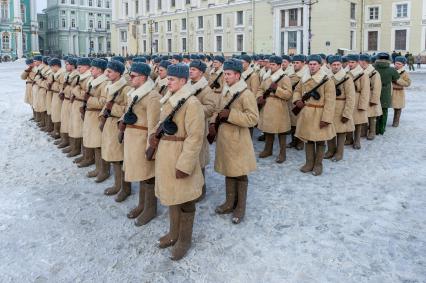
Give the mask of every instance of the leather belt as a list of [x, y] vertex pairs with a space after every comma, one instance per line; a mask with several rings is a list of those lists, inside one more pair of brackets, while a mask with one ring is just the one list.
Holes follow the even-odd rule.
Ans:
[[126, 128], [133, 128], [135, 129], [148, 131], [148, 128], [144, 126], [132, 125], [126, 125]]
[[33, 84], [33, 82], [29, 81], [27, 81], [26, 84]]
[[320, 105], [310, 104], [305, 104], [306, 107], [317, 108], [324, 108], [324, 105]]
[[164, 136], [161, 138], [162, 140], [171, 141], [184, 141], [185, 139], [185, 137], [180, 137], [172, 135], [173, 136]]
[[74, 100], [82, 102], [85, 102], [85, 100], [81, 99], [75, 97]]
[[347, 99], [345, 98], [336, 97], [336, 101], [337, 100], [345, 101]]
[[63, 98], [66, 100], [70, 100], [70, 98], [66, 97]]
[[101, 110], [102, 109], [90, 108], [86, 108], [86, 111], [95, 111], [100, 112]]

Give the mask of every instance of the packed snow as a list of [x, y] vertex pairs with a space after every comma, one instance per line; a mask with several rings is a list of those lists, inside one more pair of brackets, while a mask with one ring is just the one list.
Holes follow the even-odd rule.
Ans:
[[[207, 198], [197, 205], [192, 248], [184, 259], [176, 263], [169, 259], [170, 249], [161, 250], [156, 246], [158, 238], [169, 230], [167, 207], [159, 206], [158, 217], [145, 226], [137, 227], [125, 215], [137, 203], [138, 185], [133, 183], [132, 197], [120, 204], [103, 194], [104, 188], [112, 184], [112, 178], [99, 185], [84, 176], [91, 168], [79, 169], [54, 146], [51, 139], [30, 121], [31, 110], [23, 101], [25, 84], [19, 77], [25, 67], [22, 62], [0, 64], [0, 161], [2, 168], [0, 172], [0, 282], [308, 282], [426, 282], [426, 100], [424, 96], [426, 74], [421, 72], [410, 73], [414, 83], [407, 91], [407, 108], [403, 110], [399, 129], [390, 127], [392, 116], [391, 109], [386, 133], [372, 141], [362, 140], [362, 149], [358, 152], [346, 146], [344, 160], [337, 163], [324, 160], [324, 175], [317, 177], [299, 172], [299, 168], [304, 162], [304, 151], [287, 150], [287, 161], [282, 164], [275, 164], [279, 141], [275, 141], [275, 156], [258, 160], [258, 170], [249, 176], [249, 189], [246, 217], [240, 225], [231, 224], [231, 215], [215, 215], [214, 208], [224, 200], [224, 178], [213, 171], [212, 163], [207, 169]], [[256, 152], [262, 151], [263, 143], [255, 141]]]

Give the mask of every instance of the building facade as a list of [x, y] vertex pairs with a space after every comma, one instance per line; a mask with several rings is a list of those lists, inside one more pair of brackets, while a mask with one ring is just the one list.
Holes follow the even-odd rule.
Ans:
[[268, 30], [272, 24], [272, 16], [270, 5], [265, 1], [235, 0], [236, 1], [220, 0], [113, 0], [113, 27], [112, 31], [113, 45], [113, 52], [123, 54], [147, 53], [154, 52], [167, 53], [186, 52], [223, 53], [227, 55], [242, 51], [262, 53], [268, 53], [272, 51], [272, 35]]
[[130, 54], [156, 52], [163, 53], [188, 52], [221, 53], [228, 55], [240, 52], [288, 54], [305, 53], [336, 53], [392, 51], [393, 50], [416, 53], [424, 52], [426, 48], [426, 0], [252, 0], [112, 0], [112, 49], [114, 53], [125, 55]]
[[48, 0], [47, 7], [44, 11], [45, 16], [39, 14], [39, 26], [43, 21], [44, 37], [41, 37], [45, 54], [65, 55], [70, 54], [82, 56], [92, 54], [105, 54], [110, 52], [111, 48], [111, 39], [110, 35], [111, 19], [111, 0]]
[[38, 28], [36, 14], [36, 0], [0, 0], [0, 34], [1, 38], [0, 45], [0, 56], [5, 59], [5, 57], [10, 58], [19, 58], [30, 55], [34, 52], [38, 51]]

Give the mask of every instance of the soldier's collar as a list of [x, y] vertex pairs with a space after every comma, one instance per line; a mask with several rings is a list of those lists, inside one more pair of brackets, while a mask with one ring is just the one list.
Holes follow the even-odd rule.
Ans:
[[252, 67], [248, 67], [250, 68], [246, 68], [248, 69], [244, 71], [241, 75], [241, 77], [245, 80], [248, 76], [254, 72], [254, 71]]
[[234, 95], [238, 92], [241, 92], [247, 88], [247, 86], [246, 82], [242, 79], [241, 78], [238, 82], [231, 86], [228, 86], [226, 83], [223, 88], [222, 94], [226, 96], [226, 95], [228, 92], [232, 95]]
[[336, 74], [332, 74], [334, 75], [332, 76], [336, 82], [340, 82], [341, 81], [345, 78], [346, 74], [345, 70], [342, 67]]
[[350, 72], [353, 76], [354, 77], [356, 78], [357, 77], [364, 72], [364, 71], [360, 65], [357, 66], [357, 67], [351, 70], [350, 71]]
[[136, 89], [134, 89], [128, 93], [128, 95], [131, 99], [132, 101], [137, 95], [137, 101], [141, 100], [144, 97], [150, 93], [154, 88], [155, 84], [152, 80], [152, 79], [148, 77], [148, 79], [143, 85]]

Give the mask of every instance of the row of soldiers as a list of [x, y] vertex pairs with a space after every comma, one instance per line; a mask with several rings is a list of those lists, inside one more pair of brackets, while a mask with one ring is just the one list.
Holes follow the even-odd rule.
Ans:
[[[209, 161], [209, 144], [216, 142], [214, 170], [225, 177], [225, 202], [214, 209], [219, 214], [232, 214], [232, 222], [236, 224], [241, 222], [245, 215], [249, 173], [256, 170], [256, 160], [252, 139], [253, 128], [256, 127], [264, 133], [265, 147], [258, 157], [264, 158], [272, 155], [274, 136], [278, 135], [280, 150], [276, 162], [281, 163], [286, 161], [286, 147], [305, 148], [307, 161], [300, 171], [317, 175], [322, 174], [322, 158], [342, 159], [345, 140], [360, 149], [360, 138], [363, 126], [367, 129], [369, 139], [374, 138], [376, 118], [386, 120], [382, 85], [380, 69], [374, 69], [367, 56], [349, 55], [345, 64], [340, 56], [299, 55], [293, 56], [251, 56], [244, 54], [239, 57], [226, 60], [223, 56], [215, 56], [211, 64], [202, 57], [195, 55], [185, 64], [181, 55], [128, 58], [114, 57], [110, 60], [99, 58], [65, 58], [65, 69], [60, 59], [37, 56], [26, 61], [28, 66], [21, 75], [27, 84], [25, 100], [34, 110], [34, 119], [42, 130], [49, 133], [55, 140], [55, 144], [69, 157], [80, 156], [74, 160], [78, 167], [87, 167], [95, 163], [95, 168], [86, 175], [101, 183], [109, 177], [111, 164], [114, 172], [114, 185], [103, 192], [107, 195], [116, 195], [115, 200], [122, 203], [131, 193], [131, 182], [139, 182], [139, 200], [137, 206], [128, 213], [128, 218], [134, 218], [137, 226], [145, 225], [157, 215], [157, 199], [169, 208], [170, 231], [158, 240], [160, 249], [173, 246], [171, 259], [178, 260], [184, 257], [191, 245], [196, 203], [205, 197], [205, 168]], [[409, 85], [408, 75], [402, 71], [404, 66], [401, 58], [401, 66], [397, 71], [388, 67], [394, 87], [394, 96], [399, 95], [403, 98], [403, 88]], [[376, 63], [390, 64], [383, 54]], [[292, 134], [292, 141], [286, 145], [286, 134]], [[325, 142], [329, 149], [325, 155]]]

